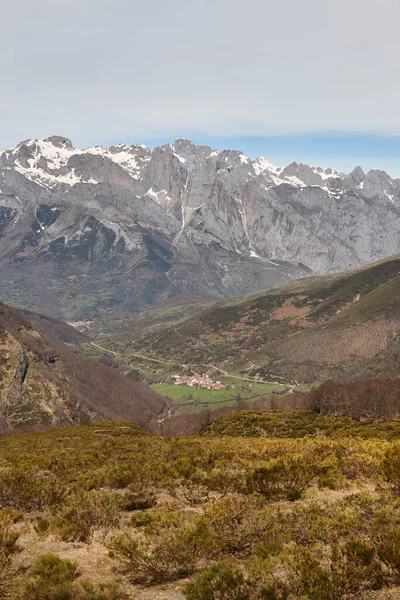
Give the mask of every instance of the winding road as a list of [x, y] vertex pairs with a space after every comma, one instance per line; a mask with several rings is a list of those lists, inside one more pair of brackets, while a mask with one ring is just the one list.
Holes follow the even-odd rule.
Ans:
[[240, 376], [231, 374], [224, 370], [212, 364], [204, 364], [190, 365], [156, 359], [136, 353], [129, 353], [125, 354], [116, 352], [110, 349], [102, 347], [102, 346], [94, 342], [90, 342], [92, 346], [104, 352], [111, 354], [117, 358], [126, 359], [132, 357], [154, 363], [178, 367], [183, 369], [188, 367], [192, 368], [194, 367], [207, 368], [205, 369], [211, 368], [219, 372], [225, 377], [247, 382], [254, 382], [260, 384], [268, 384], [279, 385], [283, 387], [288, 387], [288, 393], [293, 392], [293, 390], [298, 384], [298, 382], [288, 383], [290, 382], [274, 381], [264, 381], [254, 378]]

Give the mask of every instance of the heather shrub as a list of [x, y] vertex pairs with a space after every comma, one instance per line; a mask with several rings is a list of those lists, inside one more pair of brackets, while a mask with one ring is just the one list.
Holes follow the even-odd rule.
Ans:
[[318, 480], [318, 486], [321, 488], [326, 488], [334, 490], [342, 488], [346, 483], [346, 478], [343, 474], [340, 469], [338, 459], [334, 456], [330, 455], [325, 458], [319, 463], [317, 468]]
[[152, 508], [156, 504], [157, 500], [156, 492], [152, 488], [144, 486], [138, 486], [134, 484], [129, 486], [127, 490], [121, 495], [121, 508], [126, 511], [137, 511]]
[[71, 496], [68, 499], [60, 508], [56, 517], [51, 521], [49, 531], [56, 532], [64, 541], [73, 541], [86, 542], [95, 538], [100, 540], [104, 539], [111, 530], [119, 525], [121, 517], [121, 500], [116, 494], [92, 490], [88, 492], [81, 492]]
[[4, 510], [0, 510], [0, 555], [6, 558], [17, 551], [18, 547], [17, 542], [19, 535], [15, 528], [13, 515], [11, 511]]
[[77, 563], [69, 560], [63, 559], [56, 555], [52, 554], [48, 554], [40, 557], [36, 560], [31, 577], [26, 584], [23, 596], [23, 600], [68, 600], [74, 598], [74, 582], [78, 576]]
[[385, 478], [391, 487], [394, 493], [400, 494], [400, 444], [396, 443], [387, 449], [384, 455], [382, 463], [382, 471]]
[[67, 491], [54, 476], [49, 473], [42, 473], [26, 468], [11, 467], [0, 469], [0, 506], [3, 507], [15, 508], [24, 511], [28, 511], [40, 509], [57, 505], [62, 501]]
[[282, 498], [293, 500], [299, 499], [315, 477], [316, 468], [308, 454], [303, 455], [295, 453], [281, 456], [270, 460], [264, 465], [255, 469], [248, 474], [247, 481], [247, 485], [250, 492], [257, 492], [269, 500], [276, 500]]
[[109, 544], [110, 555], [118, 561], [122, 570], [131, 582], [150, 584], [165, 582], [181, 578], [191, 573], [195, 570], [200, 549], [195, 534], [195, 530], [191, 522], [175, 520], [169, 529], [152, 524], [146, 534], [144, 531], [141, 535], [133, 536], [126, 533], [115, 536]]
[[241, 570], [230, 563], [226, 562], [220, 562], [206, 568], [199, 572], [195, 579], [186, 586], [184, 592], [187, 600], [252, 600], [254, 591], [246, 580]]
[[303, 596], [312, 600], [324, 600], [328, 598], [334, 600], [341, 600], [351, 594], [361, 594], [364, 590], [379, 589], [386, 583], [385, 579], [386, 575], [384, 570], [376, 555], [375, 550], [369, 543], [358, 539], [349, 539], [342, 547], [333, 544], [330, 551], [325, 556], [317, 548], [313, 551], [306, 548], [297, 547], [293, 553], [290, 561], [291, 571], [289, 579], [291, 587], [299, 596]]
[[11, 561], [5, 556], [0, 554], [0, 598], [3, 600], [17, 600], [18, 597], [14, 596], [18, 587], [20, 580], [20, 574], [12, 565]]
[[11, 595], [19, 578], [19, 574], [13, 567], [11, 561], [11, 555], [18, 551], [17, 542], [19, 535], [15, 528], [13, 515], [11, 511], [5, 510], [0, 510], [0, 598], [6, 600], [11, 597]]
[[210, 498], [210, 491], [206, 483], [206, 479], [204, 475], [201, 471], [197, 470], [187, 478], [183, 478], [180, 480], [174, 482], [173, 491], [174, 495], [183, 498], [189, 505], [194, 506], [207, 502]]
[[78, 582], [77, 579], [79, 575], [78, 570], [77, 563], [66, 559], [62, 559], [58, 556], [53, 554], [49, 554], [39, 557], [36, 561], [30, 578], [26, 583], [22, 595], [17, 597], [21, 600], [128, 600], [128, 596], [115, 584], [102, 584], [95, 586], [89, 582]]
[[184, 589], [184, 593], [187, 600], [287, 600], [294, 597], [290, 594], [290, 586], [272, 572], [276, 564], [263, 560], [258, 560], [244, 568], [240, 568], [229, 562], [219, 562], [203, 569], [196, 576]]
[[248, 554], [261, 535], [265, 527], [265, 515], [260, 511], [261, 505], [258, 498], [236, 495], [225, 498], [206, 507], [203, 515], [196, 520], [196, 537], [201, 548], [203, 555], [213, 558], [234, 554]]

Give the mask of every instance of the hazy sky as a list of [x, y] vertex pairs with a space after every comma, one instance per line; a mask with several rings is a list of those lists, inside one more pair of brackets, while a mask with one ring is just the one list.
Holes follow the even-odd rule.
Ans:
[[360, 163], [367, 168], [376, 166], [400, 177], [400, 38], [398, 31], [400, 16], [400, 0], [168, 0], [17, 0], [12, 3], [0, 0], [3, 9], [0, 42], [0, 148], [12, 147], [23, 139], [58, 134], [68, 136], [76, 146], [125, 142], [154, 144], [183, 136], [216, 147], [238, 147], [251, 155], [262, 154], [276, 161], [311, 161], [346, 169]]

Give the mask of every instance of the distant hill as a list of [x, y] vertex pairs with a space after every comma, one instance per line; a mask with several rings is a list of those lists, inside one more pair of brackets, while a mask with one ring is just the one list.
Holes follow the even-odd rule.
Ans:
[[341, 381], [359, 380], [369, 377], [395, 377], [399, 375], [400, 293], [400, 254], [367, 267], [340, 274], [309, 278], [278, 288], [224, 302], [218, 302], [171, 323], [159, 317], [159, 323], [154, 323], [150, 311], [141, 318], [150, 325], [138, 329], [133, 337], [129, 329], [123, 332], [123, 321], [119, 325], [118, 335], [112, 335], [112, 324], [107, 325], [107, 347], [121, 347], [178, 363], [213, 365], [230, 372], [268, 379], [280, 378], [300, 382], [323, 381], [330, 379]]
[[129, 419], [145, 427], [166, 408], [168, 400], [157, 394], [144, 385], [123, 376], [114, 368], [83, 356], [73, 349], [75, 344], [85, 339], [83, 335], [65, 324], [36, 315], [29, 316], [0, 303], [0, 433], [5, 433], [65, 425], [84, 424], [103, 418], [112, 419]]

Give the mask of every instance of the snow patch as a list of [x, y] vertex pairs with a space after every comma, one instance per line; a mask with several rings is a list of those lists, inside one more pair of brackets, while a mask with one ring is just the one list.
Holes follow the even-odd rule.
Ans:
[[184, 164], [186, 161], [186, 159], [179, 155], [174, 152], [173, 151], [173, 156], [177, 158], [179, 161], [180, 162]]

